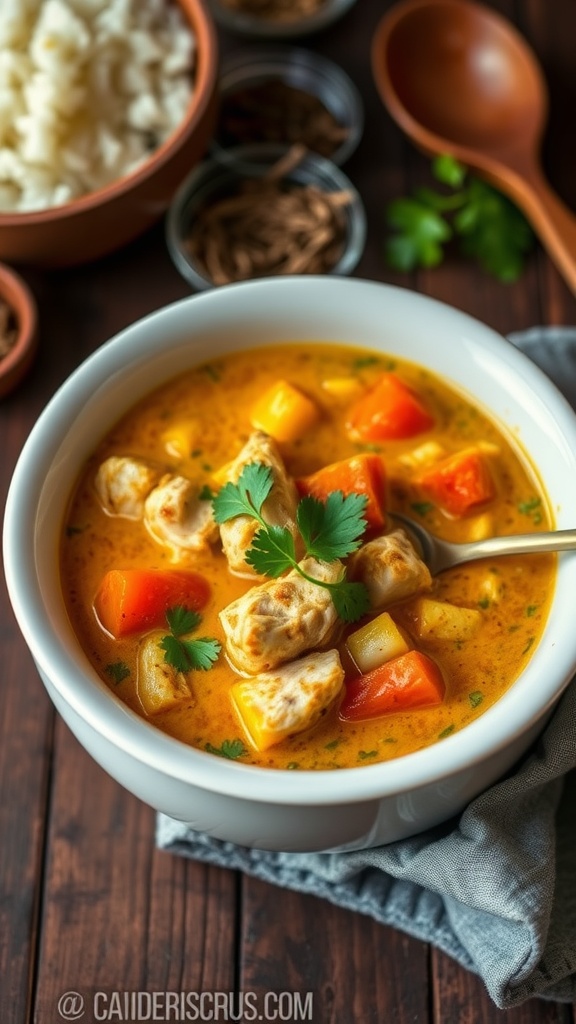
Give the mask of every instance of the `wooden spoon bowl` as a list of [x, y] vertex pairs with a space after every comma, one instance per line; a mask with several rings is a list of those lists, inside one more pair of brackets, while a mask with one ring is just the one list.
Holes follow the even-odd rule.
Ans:
[[379, 94], [391, 115], [410, 138], [427, 154], [449, 153], [490, 181], [520, 207], [572, 288], [576, 292], [576, 218], [552, 190], [541, 170], [539, 152], [548, 112], [547, 86], [537, 59], [521, 35], [499, 14], [471, 0], [401, 0], [382, 19], [373, 38], [372, 67]]

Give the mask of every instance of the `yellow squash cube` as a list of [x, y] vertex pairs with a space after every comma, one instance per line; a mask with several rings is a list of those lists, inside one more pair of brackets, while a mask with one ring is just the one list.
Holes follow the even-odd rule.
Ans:
[[286, 380], [279, 380], [261, 396], [252, 408], [250, 415], [250, 422], [254, 428], [262, 430], [279, 442], [291, 442], [303, 435], [317, 420], [319, 416], [318, 406], [302, 392]]
[[354, 400], [360, 397], [365, 389], [361, 382], [355, 377], [341, 377], [322, 380], [322, 387], [325, 392], [333, 398], [342, 401], [349, 401]]

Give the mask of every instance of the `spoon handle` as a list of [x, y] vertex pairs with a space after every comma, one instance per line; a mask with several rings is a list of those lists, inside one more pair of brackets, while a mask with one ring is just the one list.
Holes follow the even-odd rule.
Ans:
[[522, 181], [514, 178], [509, 181], [510, 193], [524, 213], [552, 259], [557, 266], [571, 290], [576, 294], [576, 216], [562, 201], [549, 184], [536, 162], [523, 169]]
[[486, 557], [490, 555], [560, 551], [576, 549], [576, 528], [566, 530], [520, 535], [509, 535], [494, 537], [463, 545], [466, 549], [467, 560], [477, 557]]

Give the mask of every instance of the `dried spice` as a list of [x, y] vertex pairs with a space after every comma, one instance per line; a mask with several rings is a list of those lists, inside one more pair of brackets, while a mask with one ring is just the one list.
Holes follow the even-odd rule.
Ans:
[[5, 358], [15, 345], [17, 338], [17, 322], [13, 309], [5, 302], [0, 299], [0, 359]]
[[301, 185], [284, 177], [302, 154], [295, 146], [293, 151], [275, 165], [266, 176], [242, 181], [235, 190], [208, 203], [196, 213], [187, 240], [187, 249], [204, 274], [217, 285], [248, 279], [282, 274], [325, 273], [331, 270], [343, 254], [346, 232], [345, 206], [353, 199], [348, 191], [326, 192], [314, 184]]
[[303, 17], [308, 17], [316, 13], [327, 4], [327, 0], [221, 0], [224, 6], [238, 13], [280, 22], [290, 22]]
[[228, 146], [263, 142], [270, 143], [302, 143], [310, 150], [328, 158], [345, 142], [349, 132], [348, 128], [340, 123], [317, 96], [287, 83], [278, 78], [263, 81], [232, 91], [224, 97], [221, 108], [218, 135], [221, 145]]

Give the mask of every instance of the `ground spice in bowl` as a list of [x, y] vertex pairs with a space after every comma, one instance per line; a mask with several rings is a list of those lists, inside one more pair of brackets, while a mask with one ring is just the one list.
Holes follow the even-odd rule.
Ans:
[[330, 158], [349, 136], [349, 129], [340, 123], [334, 115], [317, 96], [279, 79], [270, 79], [239, 88], [225, 96], [221, 107], [218, 132], [219, 142], [226, 147], [254, 143], [301, 143], [308, 149]]
[[341, 165], [352, 155], [362, 137], [364, 122], [363, 100], [354, 82], [340, 66], [324, 56], [300, 46], [269, 45], [230, 53], [222, 64], [219, 82], [220, 111], [211, 150], [221, 160], [229, 159], [229, 153], [239, 146], [259, 144], [300, 145]]
[[327, 5], [328, 0], [221, 0], [222, 5], [230, 10], [242, 14], [280, 22], [289, 22], [314, 15]]
[[9, 304], [0, 298], [0, 360], [4, 359], [12, 350], [17, 341], [18, 333], [18, 328], [17, 319], [14, 311]]
[[[364, 211], [356, 191], [338, 168], [300, 146], [295, 146], [273, 161], [257, 164], [238, 163], [233, 167], [211, 162], [191, 179], [191, 192], [178, 195], [167, 222], [168, 247], [179, 270], [195, 287], [206, 287], [273, 275], [348, 272], [356, 265], [363, 248], [365, 233]], [[243, 153], [257, 154], [262, 162], [262, 150], [270, 147], [244, 147]]]

